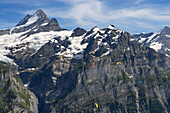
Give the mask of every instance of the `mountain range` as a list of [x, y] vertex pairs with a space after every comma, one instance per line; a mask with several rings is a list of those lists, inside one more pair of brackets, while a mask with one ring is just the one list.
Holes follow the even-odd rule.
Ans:
[[[170, 36], [170, 28], [166, 27], [158, 33], [149, 33], [131, 34], [125, 31], [120, 30], [113, 25], [110, 25], [106, 28], [101, 29], [96, 26], [89, 30], [78, 27], [76, 29], [69, 31], [60, 27], [58, 22], [54, 17], [50, 20], [42, 10], [39, 10], [32, 15], [28, 15], [19, 22], [15, 27], [8, 29], [0, 30], [0, 59], [5, 66], [9, 68], [7, 72], [1, 71], [1, 78], [7, 77], [9, 79], [1, 79], [0, 83], [0, 91], [3, 90], [2, 94], [7, 98], [9, 91], [4, 91], [6, 82], [14, 83], [17, 84], [14, 88], [13, 85], [8, 85], [13, 95], [10, 101], [2, 100], [3, 104], [0, 104], [0, 112], [17, 112], [50, 113], [88, 113], [92, 112], [111, 113], [166, 113], [170, 112], [170, 65], [169, 50], [170, 48], [168, 44]], [[21, 94], [22, 88], [32, 96], [29, 96], [25, 93]], [[15, 79], [20, 80], [21, 85], [18, 84]], [[10, 109], [6, 110], [7, 106], [11, 106]], [[31, 100], [32, 106], [27, 102]], [[18, 85], [19, 90], [16, 90]], [[19, 104], [12, 104], [14, 103], [21, 103]]]

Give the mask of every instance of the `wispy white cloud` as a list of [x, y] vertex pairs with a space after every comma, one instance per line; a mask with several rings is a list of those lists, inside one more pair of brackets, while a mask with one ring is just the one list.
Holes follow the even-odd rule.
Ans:
[[44, 6], [48, 4], [53, 3], [51, 0], [26, 0], [28, 1], [22, 0], [1, 0], [1, 4], [17, 4], [25, 6]]
[[[103, 15], [105, 14], [100, 14], [104, 12], [103, 8], [106, 6], [101, 6], [105, 3], [97, 0], [87, 0], [89, 1], [83, 0], [65, 0], [61, 2], [63, 2], [69, 4], [69, 5], [68, 9], [56, 8], [43, 8], [43, 9], [47, 14], [50, 17], [58, 17], [62, 18], [71, 19], [75, 20], [75, 23], [79, 25], [89, 26], [90, 25], [96, 25], [94, 24], [100, 20], [98, 19], [103, 19]], [[28, 11], [23, 12], [25, 13], [31, 13], [31, 14], [36, 11], [34, 10], [30, 10]]]
[[[164, 21], [169, 22], [170, 24], [170, 8], [168, 7], [161, 7], [161, 5], [156, 7], [154, 5], [150, 4], [145, 5], [146, 0], [133, 0], [127, 1], [135, 4], [135, 5], [131, 7], [119, 7], [116, 9], [113, 7], [115, 6], [114, 2], [110, 2], [113, 4], [111, 5], [107, 5], [109, 4], [105, 1], [101, 0], [53, 0], [53, 2], [50, 2], [50, 0], [30, 0], [29, 3], [31, 3], [36, 6], [36, 4], [40, 6], [49, 17], [53, 17], [70, 20], [72, 22], [68, 22], [70, 25], [70, 23], [74, 25], [81, 26], [88, 28], [90, 28], [97, 25], [103, 27], [109, 24], [114, 24], [126, 29], [134, 26], [134, 27], [150, 29], [154, 28], [156, 26], [155, 23], [160, 23]], [[25, 1], [21, 0], [1, 0], [5, 3], [21, 3], [25, 4]], [[50, 7], [44, 6], [44, 5], [49, 3], [54, 4], [61, 3], [65, 5], [58, 7]], [[32, 9], [34, 10], [21, 11], [24, 15], [27, 14], [33, 14], [38, 9]], [[64, 23], [64, 25], [68, 25], [66, 24]], [[141, 5], [139, 4], [144, 3]]]
[[144, 1], [146, 0], [136, 0], [135, 4], [139, 4]]
[[131, 9], [129, 8], [125, 9], [123, 9], [115, 10], [110, 12], [110, 16], [112, 16], [112, 14], [116, 15], [116, 18], [115, 16], [112, 18], [116, 19], [120, 18], [121, 19], [128, 18], [141, 19], [154, 20], [165, 21], [163, 20], [170, 21], [169, 9], [168, 11], [164, 10], [163, 13], [165, 14], [161, 14], [160, 12], [161, 11], [156, 9], [142, 8], [143, 9], [133, 8]]
[[[144, 20], [163, 21], [170, 21], [170, 13], [169, 9], [166, 10], [153, 8], [143, 7], [142, 8], [136, 7], [131, 8], [113, 9], [109, 8], [105, 3], [105, 2], [98, 0], [62, 0], [62, 2], [63, 2], [70, 5], [69, 6], [67, 9], [53, 8], [44, 8], [44, 10], [47, 14], [48, 16], [53, 17], [57, 17], [74, 20], [74, 22], [73, 24], [79, 25], [87, 27], [91, 27], [95, 25], [102, 24], [106, 24], [114, 22], [116, 23], [121, 20], [124, 24], [126, 20], [127, 21], [131, 21], [132, 24], [133, 20], [133, 19], [137, 19], [135, 23], [139, 23], [135, 25], [139, 25], [142, 21], [143, 24], [148, 25], [150, 24], [145, 21]], [[29, 10], [31, 11], [27, 11], [27, 13], [30, 12], [36, 12], [33, 10]], [[144, 0], [140, 0], [136, 2], [139, 3], [143, 1]]]

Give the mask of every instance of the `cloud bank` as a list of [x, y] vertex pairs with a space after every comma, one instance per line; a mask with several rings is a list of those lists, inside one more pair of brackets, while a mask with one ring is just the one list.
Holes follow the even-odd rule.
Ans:
[[[146, 0], [131, 0], [127, 2], [123, 1], [125, 0], [120, 0], [119, 4], [114, 0], [110, 0], [106, 1], [102, 0], [55, 0], [51, 3], [50, 0], [46, 0], [36, 1], [30, 0], [30, 2], [33, 2], [36, 8], [32, 8], [31, 10], [22, 11], [22, 13], [27, 14], [32, 14], [37, 10], [37, 6], [42, 9], [44, 10], [48, 17], [54, 17], [62, 19], [66, 19], [68, 21], [65, 21], [64, 26], [67, 27], [67, 22], [76, 26], [81, 26], [86, 28], [90, 28], [95, 26], [97, 25], [100, 27], [105, 27], [110, 24], [113, 24], [120, 28], [125, 30], [129, 30], [131, 32], [137, 32], [134, 30], [138, 29], [151, 30], [155, 30], [155, 28], [159, 29], [161, 29], [157, 27], [162, 27], [162, 25], [166, 24], [170, 25], [170, 9], [168, 6], [168, 4], [163, 7], [161, 7], [165, 4], [150, 4], [146, 3], [145, 4]], [[9, 0], [5, 2], [8, 3], [19, 3], [23, 5], [24, 3], [20, 0]], [[59, 6], [53, 6], [47, 4], [62, 4], [59, 8]], [[130, 4], [129, 6], [125, 4]]]

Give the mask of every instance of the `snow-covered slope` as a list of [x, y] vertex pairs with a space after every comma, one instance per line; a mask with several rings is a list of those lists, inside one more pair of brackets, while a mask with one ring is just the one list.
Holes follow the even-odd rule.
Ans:
[[[43, 46], [48, 42], [52, 42], [56, 43], [56, 47], [54, 56], [55, 56], [59, 55], [64, 57], [69, 58], [81, 59], [84, 55], [84, 53], [89, 54], [93, 57], [102, 57], [111, 53], [118, 43], [118, 38], [125, 32], [120, 30], [116, 28], [112, 25], [110, 25], [106, 28], [102, 29], [95, 27], [90, 30], [85, 30], [81, 28], [77, 28], [73, 30], [69, 31], [67, 30], [61, 29], [56, 19], [52, 18], [54, 19], [49, 20], [42, 10], [38, 10], [37, 12], [32, 15], [28, 15], [20, 22], [14, 28], [10, 29], [9, 33], [5, 34], [2, 33], [0, 36], [0, 60], [3, 61], [7, 62], [14, 63], [12, 59], [16, 60], [17, 59], [21, 59], [21, 61], [26, 60], [31, 61], [28, 59], [32, 59], [31, 56], [34, 56], [39, 50]], [[134, 41], [134, 39], [129, 39], [130, 41]]]
[[[23, 34], [31, 32], [29, 31], [31, 30], [24, 31], [26, 32], [15, 33], [3, 35], [0, 36], [0, 60], [2, 61], [9, 62], [13, 62], [12, 60], [5, 56], [6, 55], [11, 53], [15, 54], [16, 52], [21, 51], [27, 48], [32, 48], [36, 50], [34, 51], [37, 51], [46, 43], [50, 41], [53, 42], [58, 43], [58, 41], [56, 39], [57, 36], [60, 40], [64, 40], [67, 38], [70, 43], [68, 46], [68, 47], [61, 46], [62, 51], [61, 51], [55, 54], [57, 55], [61, 55], [66, 57], [75, 58], [79, 59], [83, 57], [83, 55], [84, 51], [89, 43], [88, 41], [84, 43], [81, 43], [84, 41], [94, 39], [92, 40], [97, 40], [97, 47], [94, 51], [90, 52], [94, 54], [99, 50], [99, 48], [103, 46], [107, 46], [107, 50], [102, 56], [109, 54], [109, 50], [110, 51], [113, 49], [109, 46], [117, 43], [117, 39], [122, 31], [119, 30], [111, 25], [109, 25], [108, 28], [102, 30], [97, 27], [92, 28], [91, 30], [87, 30], [83, 35], [79, 36], [74, 36], [74, 37], [71, 35], [77, 31], [69, 31], [65, 30], [59, 31], [41, 32], [33, 34], [27, 37], [24, 35], [23, 37]], [[109, 35], [112, 35], [112, 31], [116, 31], [114, 35], [116, 35], [112, 38], [112, 42], [107, 42], [109, 41], [103, 42]], [[98, 38], [100, 39], [95, 39]]]
[[39, 27], [49, 23], [50, 21], [47, 17], [45, 13], [41, 10], [37, 10], [33, 15], [28, 15], [23, 18], [16, 26], [10, 29], [8, 29], [0, 30], [0, 37], [1, 35], [5, 35], [9, 34], [7, 35], [11, 34], [10, 35], [14, 33], [24, 33], [22, 32], [28, 33], [29, 30], [29, 32], [39, 28]]
[[[0, 61], [8, 62], [12, 62], [14, 61], [5, 56], [11, 52], [13, 52], [20, 51], [28, 47], [31, 48], [35, 48], [33, 49], [38, 50], [39, 48], [50, 40], [54, 39], [52, 38], [58, 36], [65, 37], [72, 33], [72, 31], [67, 31], [65, 30], [61, 31], [62, 29], [60, 27], [56, 19], [53, 19], [49, 20], [46, 15], [42, 10], [38, 10], [32, 15], [28, 15], [23, 19], [14, 27], [10, 29], [8, 29], [0, 30]], [[18, 48], [18, 45], [26, 45]], [[13, 51], [9, 50], [10, 48], [14, 48]], [[61, 32], [59, 32], [60, 30]], [[57, 32], [54, 32], [55, 31]], [[16, 49], [18, 50], [15, 50]]]
[[72, 31], [60, 31], [56, 32], [52, 31], [50, 32], [43, 32], [31, 35], [29, 37], [25, 38], [26, 37], [21, 35], [25, 33], [26, 32], [19, 33], [15, 33], [7, 35], [4, 35], [0, 36], [0, 46], [1, 44], [0, 48], [1, 52], [0, 50], [0, 60], [5, 61], [9, 60], [9, 58], [3, 56], [9, 54], [10, 52], [10, 50], [8, 48], [16, 47], [18, 45], [20, 45], [24, 43], [28, 43], [28, 44], [18, 49], [18, 47], [17, 49], [13, 49], [13, 52], [19, 51], [28, 47], [29, 48], [35, 48], [33, 49], [37, 50], [46, 43], [50, 40], [53, 41], [55, 41], [54, 38], [60, 36], [62, 40], [63, 39], [69, 36], [70, 34], [71, 36]]
[[37, 10], [33, 15], [28, 15], [23, 19], [16, 25], [17, 28], [21, 27], [25, 27], [35, 23], [37, 22], [38, 25], [42, 24], [47, 23], [50, 21], [47, 17], [45, 13], [41, 10]]
[[159, 32], [155, 33], [147, 33], [133, 34], [133, 37], [136, 38], [136, 39], [138, 42], [143, 44], [149, 47], [154, 49], [156, 51], [166, 55], [166, 56], [170, 56], [170, 44], [169, 46], [170, 40], [170, 28], [166, 26]]
[[[39, 19], [39, 17], [36, 12], [34, 15], [29, 18], [25, 24], [21, 25], [20, 24], [20, 28], [22, 26], [22, 27], [27, 26], [34, 23], [35, 22]], [[22, 22], [21, 21], [21, 23], [22, 23]]]

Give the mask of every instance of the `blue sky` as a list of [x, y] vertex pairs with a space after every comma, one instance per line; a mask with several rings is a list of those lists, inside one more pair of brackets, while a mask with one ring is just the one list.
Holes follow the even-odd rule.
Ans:
[[27, 15], [25, 14], [33, 14], [36, 10], [41, 9], [46, 13], [49, 18], [56, 18], [62, 28], [66, 28], [71, 30], [77, 27], [82, 27], [86, 29], [90, 29], [95, 26], [102, 28], [106, 27], [110, 24], [115, 25], [119, 29], [127, 31], [131, 33], [135, 33], [157, 31], [165, 26], [170, 26], [170, 0], [0, 0], [0, 29], [9, 28], [13, 27]]

